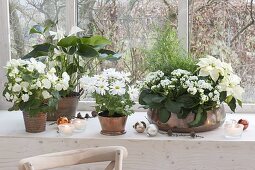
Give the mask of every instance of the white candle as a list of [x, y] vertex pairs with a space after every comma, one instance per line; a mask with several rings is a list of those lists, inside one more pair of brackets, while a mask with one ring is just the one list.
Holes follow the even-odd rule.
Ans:
[[224, 125], [224, 129], [225, 137], [230, 138], [237, 138], [241, 137], [243, 131], [243, 127], [245, 127], [241, 124], [236, 124], [232, 123], [230, 124], [226, 124]]
[[76, 119], [72, 119], [71, 122], [74, 126], [76, 132], [77, 131], [81, 131], [85, 130], [86, 126], [86, 120], [84, 119], [74, 118]]
[[62, 124], [58, 125], [59, 133], [64, 136], [71, 136], [73, 132], [74, 128], [75, 127], [71, 124], [70, 123], [66, 124]]

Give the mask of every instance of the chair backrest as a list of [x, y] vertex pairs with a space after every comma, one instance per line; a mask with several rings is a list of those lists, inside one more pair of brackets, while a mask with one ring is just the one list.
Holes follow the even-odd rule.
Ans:
[[109, 146], [105, 147], [101, 147], [91, 148], [72, 150], [60, 152], [45, 154], [27, 158], [20, 160], [18, 168], [20, 169], [18, 170], [42, 170], [67, 166], [82, 164], [97, 162], [111, 161], [108, 165], [105, 170], [113, 170], [115, 167], [115, 170], [122, 170], [122, 164], [123, 158], [127, 157], [128, 153], [126, 148], [121, 146]]

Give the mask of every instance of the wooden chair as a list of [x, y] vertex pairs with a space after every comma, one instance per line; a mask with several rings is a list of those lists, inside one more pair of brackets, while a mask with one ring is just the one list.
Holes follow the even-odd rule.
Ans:
[[101, 147], [91, 148], [72, 150], [60, 152], [45, 154], [27, 158], [20, 160], [18, 168], [20, 169], [18, 170], [42, 170], [67, 166], [82, 164], [97, 162], [111, 161], [108, 165], [105, 170], [113, 170], [115, 167], [115, 170], [122, 170], [122, 164], [123, 158], [127, 157], [128, 153], [126, 148], [121, 146], [109, 146], [105, 147]]

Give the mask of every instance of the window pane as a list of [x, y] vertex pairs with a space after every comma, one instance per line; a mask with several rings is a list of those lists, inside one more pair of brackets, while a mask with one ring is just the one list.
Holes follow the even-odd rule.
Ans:
[[[242, 79], [242, 85], [245, 89], [244, 102], [254, 102], [255, 96], [255, 87], [254, 89], [255, 81], [255, 37], [254, 24], [250, 26], [251, 20], [251, 5], [250, 1], [244, 0], [218, 1], [192, 0], [190, 6], [190, 26], [191, 36], [190, 49], [192, 54], [197, 57], [200, 57], [206, 54], [209, 54], [217, 56], [223, 60], [231, 63], [236, 72]], [[253, 2], [253, 11], [255, 11], [255, 5]]]
[[155, 29], [166, 23], [176, 26], [177, 22], [177, 12], [178, 0], [165, 0], [161, 1], [155, 0], [87, 0], [78, 0], [78, 26], [86, 30], [87, 35], [97, 34], [105, 36], [112, 41], [111, 49], [119, 52], [123, 54], [122, 60], [121, 60], [116, 63], [108, 63], [100, 65], [100, 69], [107, 67], [115, 67], [119, 70], [130, 71], [134, 79], [142, 78], [144, 73], [143, 63], [144, 59], [143, 49], [151, 44]]
[[65, 0], [10, 0], [10, 16], [11, 38], [11, 54], [12, 58], [18, 58], [23, 56], [31, 50], [31, 46], [35, 45], [40, 40], [40, 36], [34, 35], [29, 35], [29, 31], [33, 25], [43, 23], [45, 20], [50, 19], [55, 22], [57, 21], [60, 28], [64, 29], [65, 25]]

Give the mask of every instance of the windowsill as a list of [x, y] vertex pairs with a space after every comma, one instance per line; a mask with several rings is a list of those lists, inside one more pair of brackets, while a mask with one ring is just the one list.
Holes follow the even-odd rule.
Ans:
[[[170, 141], [174, 140], [197, 141], [255, 141], [255, 123], [253, 120], [255, 119], [255, 115], [251, 114], [237, 114], [239, 113], [231, 114], [227, 114], [226, 120], [233, 119], [237, 120], [241, 119], [246, 119], [250, 122], [248, 130], [244, 131], [242, 138], [238, 139], [226, 139], [224, 136], [223, 127], [219, 127], [219, 128], [212, 131], [200, 133], [198, 134], [205, 138], [199, 138], [193, 139], [189, 137], [169, 137], [168, 135], [159, 133], [156, 137], [147, 137], [145, 133], [140, 134], [135, 131], [132, 126], [138, 121], [148, 122], [145, 117], [146, 117], [146, 112], [137, 112], [129, 117], [126, 125], [126, 129], [127, 133], [123, 135], [117, 136], [109, 136], [101, 135], [100, 132], [101, 128], [99, 122], [97, 118], [92, 118], [88, 119], [87, 123], [87, 127], [84, 132], [76, 133], [69, 137], [65, 137], [61, 136], [57, 133], [57, 124], [49, 125], [53, 122], [47, 122], [46, 131], [41, 133], [29, 133], [25, 132], [24, 122], [23, 121], [23, 117], [20, 111], [12, 112], [5, 111], [1, 110], [0, 113], [1, 117], [0, 122], [0, 137], [18, 137], [27, 138], [31, 137], [36, 138], [70, 138], [77, 139], [81, 138], [86, 139], [112, 139], [135, 140], [168, 140]], [[80, 112], [84, 115], [90, 112]]]
[[[141, 134], [136, 133], [132, 126], [136, 121], [143, 120], [147, 122], [145, 118], [146, 112], [138, 112], [133, 115], [129, 116], [126, 126], [127, 133], [119, 136], [109, 136], [101, 135], [99, 122], [97, 118], [89, 118], [86, 130], [81, 133], [76, 133], [72, 136], [68, 137], [61, 137], [57, 132], [56, 125], [50, 125], [47, 122], [47, 128], [45, 132], [33, 134], [25, 132], [23, 118], [21, 112], [10, 112], [1, 110], [0, 115], [0, 169], [16, 170], [18, 161], [23, 158], [36, 155], [53, 152], [91, 147], [117, 145], [124, 146], [128, 149], [128, 158], [123, 161], [123, 169], [128, 170], [166, 170], [170, 169], [205, 170], [214, 170], [218, 168], [223, 170], [238, 169], [255, 170], [252, 164], [254, 151], [255, 133], [255, 114], [227, 114], [227, 119], [237, 119], [241, 118], [249, 120], [250, 124], [247, 130], [244, 131], [241, 139], [226, 139], [223, 135], [223, 128], [221, 127], [209, 132], [198, 133], [205, 138], [197, 138], [193, 139], [189, 137], [170, 137], [165, 134], [159, 134], [154, 137], [148, 137], [145, 133]], [[75, 170], [89, 169], [93, 170], [98, 169], [103, 169], [106, 167], [101, 164], [94, 164], [86, 166], [81, 166]], [[217, 161], [217, 168], [214, 166]], [[67, 170], [65, 167], [60, 170]]]

